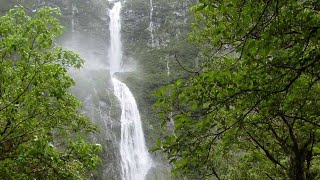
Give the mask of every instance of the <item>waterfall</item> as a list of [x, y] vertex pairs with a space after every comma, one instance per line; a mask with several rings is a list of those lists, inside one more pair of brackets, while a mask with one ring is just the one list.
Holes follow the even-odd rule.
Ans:
[[114, 86], [114, 90], [116, 97], [120, 100], [122, 110], [121, 115], [121, 135], [120, 150], [122, 170], [122, 180], [143, 180], [151, 166], [151, 160], [145, 145], [145, 142], [141, 122], [139, 112], [134, 98], [128, 87], [123, 83], [112, 77], [112, 81]]
[[72, 4], [72, 15], [71, 24], [71, 28], [72, 32], [75, 32], [75, 18], [74, 20], [75, 16], [75, 13], [78, 13], [78, 10], [76, 6], [74, 5], [76, 4]]
[[[130, 90], [126, 85], [118, 80], [114, 77], [114, 73], [121, 71], [122, 48], [121, 41], [121, 36], [120, 32], [121, 28], [120, 16], [121, 6], [121, 2], [115, 1], [113, 8], [109, 11], [110, 19], [110, 23], [109, 27], [111, 40], [109, 52], [110, 72], [112, 77], [112, 81], [114, 88], [114, 93], [120, 103], [121, 109], [121, 136], [120, 145], [121, 167], [122, 174], [121, 175], [123, 180], [143, 180], [147, 174], [152, 165], [152, 161], [145, 144], [145, 141], [140, 117], [139, 112], [135, 99]], [[113, 2], [112, 0], [108, 1]]]
[[74, 14], [72, 14], [71, 25], [72, 32], [75, 32], [75, 29], [74, 26], [75, 28], [74, 23]]
[[170, 64], [170, 59], [168, 57], [166, 65], [167, 67], [167, 76], [170, 76], [170, 69], [169, 62]]
[[154, 31], [153, 16], [153, 9], [154, 11], [153, 6], [153, 0], [150, 0], [150, 20], [149, 29], [151, 36], [151, 47], [154, 47], [154, 36], [153, 31]]
[[121, 2], [116, 2], [113, 7], [109, 12], [110, 20], [109, 31], [110, 29], [110, 38], [111, 38], [110, 42], [109, 57], [110, 67], [110, 71], [111, 75], [115, 73], [120, 71], [120, 69], [122, 62], [122, 54], [121, 39], [121, 35], [120, 33], [121, 29], [120, 16], [121, 6]]
[[[166, 68], [167, 66], [167, 76], [170, 77], [170, 67], [169, 62], [170, 64], [170, 59], [171, 58], [167, 57]], [[169, 118], [172, 125], [174, 126], [173, 115], [172, 108], [170, 108], [170, 113], [168, 118]]]

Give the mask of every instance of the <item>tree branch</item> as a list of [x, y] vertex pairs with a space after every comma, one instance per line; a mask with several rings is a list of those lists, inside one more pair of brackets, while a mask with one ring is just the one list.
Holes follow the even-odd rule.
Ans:
[[257, 144], [260, 148], [261, 149], [263, 150], [267, 158], [273, 162], [274, 163], [278, 165], [284, 169], [286, 170], [286, 167], [283, 165], [273, 157], [271, 153], [258, 141], [248, 132], [246, 132], [247, 134], [250, 138], [251, 139], [256, 143], [254, 144]]

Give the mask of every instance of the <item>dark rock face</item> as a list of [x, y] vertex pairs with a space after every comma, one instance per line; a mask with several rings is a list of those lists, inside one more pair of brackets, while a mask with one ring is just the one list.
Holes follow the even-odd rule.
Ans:
[[[183, 2], [179, 1], [153, 0], [153, 8], [152, 19], [153, 23], [155, 40], [156, 48], [162, 48], [168, 46], [173, 39], [180, 39], [189, 31], [190, 27], [190, 13], [189, 9], [192, 4], [196, 2], [195, 0], [187, 0]], [[139, 41], [145, 43], [150, 46], [150, 40], [151, 38], [149, 26], [150, 20], [150, 1], [135, 0], [133, 1], [129, 1], [124, 4], [123, 14], [122, 12], [123, 35], [126, 46], [131, 44], [135, 44]]]
[[149, 5], [144, 2], [139, 2], [131, 1], [126, 3], [125, 2], [122, 12], [122, 36], [126, 43], [134, 44], [135, 42], [143, 40], [145, 41], [149, 38], [148, 34], [149, 34], [148, 28], [149, 24]]
[[113, 95], [113, 89], [110, 81], [109, 72], [102, 68], [92, 69], [86, 68], [78, 72], [71, 72], [77, 83], [77, 85], [72, 90], [83, 102], [83, 112], [90, 118], [92, 122], [98, 126], [100, 132], [93, 134], [91, 138], [94, 143], [102, 144], [103, 150], [101, 158], [102, 162], [95, 175], [96, 179], [121, 179], [120, 172], [121, 172], [120, 161], [119, 146], [121, 126], [119, 119], [120, 109], [119, 105]]

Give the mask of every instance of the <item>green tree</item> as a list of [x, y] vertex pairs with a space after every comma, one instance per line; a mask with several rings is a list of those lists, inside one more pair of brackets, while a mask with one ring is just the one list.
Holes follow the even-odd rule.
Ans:
[[186, 80], [180, 80], [162, 89], [157, 92], [158, 100], [156, 105], [165, 123], [170, 117], [170, 113], [174, 112], [172, 118], [175, 124], [174, 132], [159, 143], [155, 149], [161, 149], [168, 153], [168, 158], [176, 165], [176, 170], [188, 175], [196, 179], [212, 178], [223, 179], [286, 179], [299, 180], [320, 178], [320, 80], [320, 19], [319, 12], [320, 2], [316, 0], [201, 0], [193, 9], [197, 22], [191, 38], [202, 47], [204, 64], [193, 76]]
[[0, 17], [0, 178], [5, 179], [85, 179], [89, 177], [90, 171], [99, 163], [98, 153], [102, 150], [100, 146], [89, 143], [84, 140], [87, 134], [96, 130], [87, 118], [79, 113], [81, 103], [67, 90], [75, 83], [66, 70], [70, 68], [79, 68], [83, 62], [77, 54], [55, 45], [55, 38], [62, 33], [62, 27], [56, 18], [60, 14], [58, 9], [46, 8], [38, 9], [36, 13], [31, 16], [27, 14], [23, 7], [19, 7], [9, 11], [6, 15]]

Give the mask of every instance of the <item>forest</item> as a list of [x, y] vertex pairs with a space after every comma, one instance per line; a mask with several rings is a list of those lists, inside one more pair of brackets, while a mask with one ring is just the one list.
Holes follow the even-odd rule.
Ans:
[[178, 180], [183, 179], [198, 180], [320, 180], [320, 0], [192, 0], [183, 2], [162, 0], [103, 1], [98, 0], [88, 1], [4, 1], [0, 2], [0, 179], [73, 179]]

